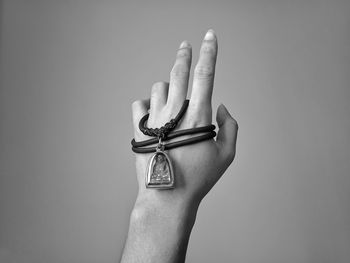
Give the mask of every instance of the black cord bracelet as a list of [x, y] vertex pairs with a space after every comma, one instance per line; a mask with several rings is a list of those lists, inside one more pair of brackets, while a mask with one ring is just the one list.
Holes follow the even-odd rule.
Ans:
[[[142, 117], [139, 123], [139, 128], [145, 135], [152, 136], [157, 138], [145, 140], [145, 141], [136, 142], [134, 138], [131, 142], [132, 146], [132, 151], [136, 153], [149, 153], [157, 151], [162, 144], [162, 150], [167, 150], [186, 145], [192, 144], [206, 140], [210, 139], [216, 136], [215, 125], [210, 125], [199, 127], [175, 131], [173, 133], [172, 131], [176, 126], [185, 113], [189, 104], [189, 100], [185, 100], [179, 112], [176, 117], [172, 119], [163, 126], [159, 128], [150, 128], [146, 127], [146, 122], [149, 117], [149, 113]], [[172, 139], [182, 136], [187, 135], [197, 134], [198, 133], [204, 133], [202, 135], [185, 139], [180, 141], [177, 141], [165, 144], [159, 142]], [[157, 143], [158, 143], [158, 146], [148, 147], [143, 147]]]
[[[210, 132], [215, 130], [215, 125], [209, 125], [207, 126], [199, 127], [175, 131], [167, 135], [167, 140], [173, 139], [179, 137], [179, 136], [190, 135], [198, 133]], [[147, 146], [158, 143], [160, 141], [156, 138], [153, 138], [148, 140], [137, 142], [136, 143], [135, 139], [132, 139], [131, 143], [133, 147], [142, 147]]]
[[[189, 138], [181, 141], [178, 141], [170, 143], [164, 145], [164, 150], [167, 150], [172, 149], [178, 147], [187, 145], [192, 144], [206, 140], [210, 139], [216, 136], [216, 132], [215, 131], [211, 131], [211, 132], [198, 136]], [[133, 152], [138, 153], [151, 153], [156, 151], [157, 147], [158, 146], [150, 147], [137, 147], [133, 146], [132, 149]]]

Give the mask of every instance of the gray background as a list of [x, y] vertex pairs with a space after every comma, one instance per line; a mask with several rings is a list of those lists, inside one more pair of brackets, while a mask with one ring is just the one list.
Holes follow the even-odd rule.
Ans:
[[0, 180], [0, 262], [58, 262], [116, 262], [120, 255], [127, 230], [129, 214], [137, 191], [133, 156], [129, 145], [132, 135], [130, 103], [134, 100], [148, 97], [153, 81], [167, 80], [178, 45], [185, 38], [192, 43], [196, 62], [200, 42], [207, 29], [215, 28], [220, 44], [213, 107], [223, 102], [237, 118], [240, 128], [235, 162], [202, 203], [189, 245], [187, 262], [350, 262], [350, 136], [350, 30], [350, 1], [152, 1], [127, 2], [109, 1], [1, 1]]

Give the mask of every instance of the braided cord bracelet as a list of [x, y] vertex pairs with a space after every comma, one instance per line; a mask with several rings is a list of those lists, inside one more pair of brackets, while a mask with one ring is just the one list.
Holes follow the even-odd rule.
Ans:
[[163, 126], [160, 128], [147, 128], [145, 124], [149, 117], [149, 114], [147, 114], [143, 117], [141, 119], [139, 123], [139, 128], [145, 135], [157, 137], [163, 139], [165, 139], [168, 133], [174, 129], [178, 123], [185, 113], [187, 108], [189, 104], [189, 100], [185, 100], [179, 112], [176, 117], [172, 119]]

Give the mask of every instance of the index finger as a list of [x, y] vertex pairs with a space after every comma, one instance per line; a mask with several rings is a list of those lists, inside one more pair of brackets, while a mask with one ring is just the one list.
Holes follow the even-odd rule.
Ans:
[[217, 48], [218, 50], [217, 39], [214, 30], [209, 30], [206, 34], [203, 40], [200, 51], [199, 59], [194, 71], [193, 85], [190, 103], [195, 106], [201, 106], [210, 107], [214, 80], [216, 59], [217, 57]]

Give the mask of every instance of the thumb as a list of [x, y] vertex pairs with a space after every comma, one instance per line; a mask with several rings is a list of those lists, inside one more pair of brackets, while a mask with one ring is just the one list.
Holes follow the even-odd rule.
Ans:
[[218, 125], [219, 129], [216, 141], [224, 155], [232, 161], [235, 155], [238, 125], [236, 121], [230, 114], [226, 108], [223, 104], [220, 104], [220, 105], [217, 110], [216, 120], [217, 120]]

